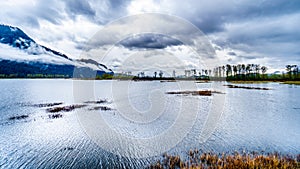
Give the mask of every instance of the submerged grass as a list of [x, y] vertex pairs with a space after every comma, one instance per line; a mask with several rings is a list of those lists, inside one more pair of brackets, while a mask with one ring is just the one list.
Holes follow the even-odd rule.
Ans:
[[269, 83], [276, 82], [282, 84], [289, 84], [300, 85], [300, 81], [289, 81], [277, 80], [277, 81], [276, 80], [272, 81], [227, 81], [234, 84], [256, 84], [265, 83]]
[[159, 169], [168, 168], [173, 169], [177, 168], [184, 169], [203, 169], [207, 168], [216, 169], [230, 169], [234, 168], [239, 169], [270, 169], [276, 168], [293, 169], [300, 168], [300, 153], [298, 156], [284, 155], [277, 153], [273, 153], [261, 154], [256, 152], [246, 153], [240, 153], [236, 152], [232, 154], [218, 153], [214, 153], [210, 152], [206, 153], [201, 153], [197, 150], [190, 150], [188, 153], [188, 158], [185, 160], [181, 159], [181, 157], [177, 155], [177, 156], [165, 154], [163, 155], [163, 159], [159, 161], [155, 164], [150, 165], [150, 169]]
[[255, 87], [243, 86], [229, 85], [223, 85], [226, 86], [229, 88], [240, 88], [245, 89], [260, 90], [272, 90], [268, 88]]
[[224, 94], [224, 93], [216, 91], [205, 90], [202, 90], [198, 91], [176, 91], [166, 92], [166, 94], [170, 94], [181, 95], [192, 95], [207, 96], [212, 96], [212, 94]]
[[87, 109], [89, 110], [101, 110], [105, 111], [114, 110], [112, 108], [105, 106], [99, 106], [91, 108]]
[[72, 111], [76, 109], [86, 107], [86, 105], [68, 105], [70, 106], [55, 107], [49, 108], [45, 110], [50, 113], [66, 112]]
[[230, 83], [241, 84], [253, 84], [266, 83], [277, 82], [279, 81], [229, 81]]
[[10, 120], [18, 120], [25, 119], [29, 117], [28, 115], [19, 115], [17, 116], [13, 116], [8, 119]]
[[282, 82], [282, 84], [289, 84], [300, 85], [300, 81], [284, 81], [286, 82]]
[[45, 107], [51, 107], [61, 105], [64, 103], [62, 102], [59, 102], [55, 103], [48, 103], [34, 104], [31, 106], [36, 107], [42, 107], [40, 108]]

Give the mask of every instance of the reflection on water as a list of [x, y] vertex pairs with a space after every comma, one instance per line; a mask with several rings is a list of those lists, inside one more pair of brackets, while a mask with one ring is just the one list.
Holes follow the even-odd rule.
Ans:
[[[168, 153], [184, 155], [191, 149], [196, 148], [206, 151], [212, 150], [218, 152], [240, 150], [275, 151], [298, 154], [300, 149], [300, 122], [299, 106], [300, 92], [299, 87], [275, 83], [261, 84], [243, 84], [243, 86], [271, 88], [273, 90], [249, 90], [241, 88], [223, 88], [224, 95], [223, 114], [217, 122], [216, 129], [208, 139], [203, 143], [198, 139], [203, 127], [212, 108], [213, 96], [171, 95], [164, 94], [168, 91], [203, 89], [211, 89], [215, 83], [223, 87], [221, 82], [209, 83], [179, 82], [161, 83], [157, 81], [147, 82], [93, 81], [93, 97], [74, 99], [73, 80], [20, 80], [1, 80], [0, 113], [0, 168], [17, 168], [22, 167], [29, 168], [43, 167], [52, 168], [71, 167], [80, 168], [84, 167], [95, 168], [105, 167], [126, 168], [141, 168], [160, 157], [148, 157], [140, 156], [136, 145], [131, 145], [120, 137], [114, 138], [112, 133], [106, 133], [110, 130], [97, 131], [99, 133], [103, 132], [103, 138], [109, 146], [99, 146], [87, 131], [78, 114], [98, 114], [109, 128], [131, 139], [138, 138], [152, 138], [158, 135], [165, 136], [155, 148], [167, 149]], [[71, 106], [72, 105], [86, 105], [71, 111], [56, 112], [50, 116], [46, 109], [53, 107]], [[155, 145], [141, 145], [143, 152], [153, 149]], [[121, 157], [126, 153], [136, 153], [135, 158]], [[128, 91], [127, 95], [117, 94], [126, 88]], [[50, 118], [56, 113], [62, 114], [57, 118]], [[114, 151], [109, 151], [108, 147], [116, 147]], [[104, 98], [107, 102], [96, 103]], [[84, 85], [88, 81], [79, 81]], [[175, 123], [179, 116], [180, 123]], [[169, 149], [166, 145], [174, 145]], [[100, 107], [109, 107], [107, 110]], [[168, 135], [163, 132], [168, 130]], [[53, 105], [46, 103], [58, 103]], [[40, 103], [44, 106], [36, 106]]]

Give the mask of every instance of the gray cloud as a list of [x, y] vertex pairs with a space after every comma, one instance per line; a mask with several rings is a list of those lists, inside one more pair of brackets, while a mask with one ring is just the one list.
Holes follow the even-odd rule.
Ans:
[[62, 13], [66, 13], [66, 15], [70, 17], [73, 20], [77, 20], [75, 19], [79, 16], [83, 16], [90, 20], [92, 22], [102, 25], [112, 21], [113, 20], [128, 14], [127, 13], [126, 8], [130, 0], [100, 0], [102, 1], [96, 0], [65, 0], [64, 3], [64, 9], [60, 12]]
[[[300, 17], [300, 13], [293, 13], [280, 16], [267, 17], [263, 17], [239, 22], [226, 26], [225, 30], [221, 33], [216, 35], [221, 42], [216, 41], [216, 43], [221, 44], [225, 47], [231, 48], [235, 50], [239, 50], [250, 53], [253, 52], [259, 53], [263, 56], [266, 56], [279, 59], [286, 60], [292, 59], [298, 56], [299, 57], [300, 50], [298, 46], [300, 45], [300, 32], [298, 29], [298, 25], [300, 25], [300, 21], [298, 18]], [[226, 41], [226, 43], [222, 43], [222, 41]]]
[[2, 20], [6, 20], [9, 24], [13, 24], [11, 25], [21, 27], [24, 25], [25, 27], [29, 26], [33, 28], [37, 28], [37, 30], [40, 26], [40, 20], [45, 20], [53, 24], [57, 25], [61, 24], [62, 20], [66, 19], [62, 11], [62, 4], [60, 1], [54, 0], [49, 6], [49, 1], [45, 0], [40, 0], [35, 3], [30, 3], [20, 6], [16, 5], [12, 6], [7, 5], [7, 9], [5, 5], [3, 5], [4, 7], [2, 11], [3, 14], [0, 15], [0, 19]]
[[119, 10], [124, 11], [126, 7], [130, 1], [131, 0], [110, 0], [108, 1], [110, 5], [110, 7], [111, 9], [121, 11]]
[[256, 59], [258, 57], [256, 56], [238, 56], [246, 59], [250, 59], [248, 60], [252, 59]]
[[[216, 43], [215, 50], [221, 51], [225, 49], [231, 49], [226, 53], [234, 59], [241, 55], [237, 51], [241, 51], [247, 54], [242, 56], [266, 57], [276, 60], [292, 60], [299, 63], [300, 43], [300, 33], [299, 29], [300, 21], [300, 1], [294, 0], [275, 0], [271, 1], [263, 0], [230, 0], [226, 1], [222, 0], [215, 0], [211, 1], [201, 0], [188, 0], [184, 2], [177, 0], [154, 0], [156, 7], [154, 12], [159, 12], [166, 13], [185, 18], [211, 38], [212, 43]], [[53, 30], [58, 26], [64, 26], [65, 21], [82, 22], [77, 20], [78, 16], [82, 16], [91, 23], [103, 26], [108, 23], [132, 13], [127, 7], [132, 4], [134, 0], [88, 0], [84, 1], [76, 0], [64, 0], [66, 1], [53, 0], [49, 6], [49, 1], [43, 0], [36, 0], [35, 3], [23, 3], [15, 1], [16, 4], [9, 4], [12, 2], [3, 2], [0, 14], [0, 20], [3, 24], [7, 24], [20, 27], [22, 29], [29, 30], [33, 28], [41, 31], [45, 20], [53, 26]], [[140, 21], [131, 29], [138, 32], [138, 28], [144, 26], [163, 29], [170, 29], [172, 37], [185, 39], [185, 45], [196, 46], [191, 39], [195, 36], [191, 32], [186, 30], [176, 23], [169, 22], [163, 18], [158, 20], [153, 18], [146, 21]], [[175, 46], [180, 44], [170, 38], [162, 37], [153, 37], [148, 36], [134, 37], [124, 40], [119, 44], [127, 48], [146, 49], [163, 49], [169, 46]], [[74, 49], [86, 49], [84, 45], [88, 43], [82, 40], [80, 30], [70, 30], [75, 37], [73, 38], [68, 34], [61, 33], [53, 34], [53, 38], [41, 38], [44, 42], [59, 41], [72, 41]], [[107, 34], [102, 34], [98, 41], [97, 45], [103, 46], [115, 42], [115, 39], [120, 39], [113, 29], [110, 29]], [[122, 24], [126, 25], [127, 23], [121, 23], [112, 28], [122, 29]], [[159, 27], [164, 23], [168, 23], [171, 28]], [[150, 6], [144, 6], [143, 9], [150, 9]], [[253, 59], [253, 57], [242, 57], [245, 59]], [[50, 32], [44, 32], [40, 34], [50, 34]]]
[[[54, 24], [61, 24], [61, 21], [65, 19], [61, 11], [62, 9], [60, 5], [61, 5], [59, 1], [53, 2], [51, 3], [53, 4], [49, 5], [49, 1], [45, 0], [39, 0], [36, 5], [36, 7], [31, 11], [33, 12], [31, 16], [46, 20]], [[28, 9], [28, 12], [30, 12], [30, 9]]]
[[234, 52], [228, 52], [227, 54], [232, 56], [236, 56], [236, 53]]
[[89, 2], [90, 1], [74, 0], [68, 0], [66, 1], [65, 2], [65, 9], [68, 14], [71, 18], [74, 18], [78, 15], [82, 15], [93, 18], [94, 16], [95, 18], [96, 13], [94, 9], [93, 10]]
[[30, 16], [25, 16], [23, 20], [25, 24], [26, 25], [27, 25], [34, 28], [39, 28], [40, 26], [38, 19], [38, 18]]
[[291, 1], [279, 0], [269, 1], [259, 0], [255, 1], [249, 0], [242, 1], [238, 0], [231, 0], [225, 1], [219, 0], [211, 1], [199, 0], [201, 1], [188, 0], [183, 4], [179, 1], [173, 2], [173, 5], [169, 5], [172, 7], [171, 11], [176, 15], [186, 18], [198, 27], [205, 33], [210, 33], [223, 31], [226, 24], [231, 23], [239, 22], [252, 19], [264, 17], [273, 17], [280, 16], [284, 14], [291, 14], [299, 11], [300, 7], [300, 1]]

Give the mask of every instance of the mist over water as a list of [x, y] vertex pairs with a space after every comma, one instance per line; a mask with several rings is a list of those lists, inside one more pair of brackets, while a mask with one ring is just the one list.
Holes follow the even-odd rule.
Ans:
[[[92, 81], [94, 87], [94, 98], [89, 97], [74, 101], [73, 80], [57, 79], [30, 80], [11, 79], [0, 81], [1, 94], [0, 103], [0, 168], [59, 168], [63, 167], [84, 168], [144, 168], [150, 163], [160, 158], [161, 153], [147, 157], [138, 153], [142, 150], [136, 149], [136, 145], [130, 145], [131, 142], [122, 140], [122, 137], [116, 137], [108, 130], [98, 131], [99, 133], [103, 132], [103, 139], [107, 141], [105, 146], [98, 145], [88, 131], [78, 115], [100, 115], [104, 122], [96, 125], [107, 125], [110, 129], [130, 138], [152, 138], [158, 135], [166, 136], [158, 145], [176, 145], [170, 147], [162, 146], [162, 154], [165, 148], [168, 153], [186, 156], [188, 151], [195, 148], [205, 151], [228, 152], [238, 150], [271, 152], [276, 151], [282, 153], [299, 154], [300, 146], [300, 122], [299, 105], [300, 93], [299, 86], [281, 84], [277, 83], [255, 84], [245, 84], [241, 86], [254, 86], [271, 88], [273, 90], [249, 90], [237, 88], [224, 88], [224, 105], [220, 119], [216, 123], [216, 129], [205, 142], [201, 142], [199, 137], [212, 107], [213, 98], [218, 95], [208, 96], [176, 95], [166, 95], [166, 91], [193, 90], [205, 90], [210, 89], [215, 85], [223, 86], [226, 82], [196, 83], [192, 81], [180, 82], [170, 82], [162, 83], [158, 81], [137, 82], [129, 81]], [[83, 104], [87, 106], [67, 112], [62, 112], [62, 118], [50, 118], [46, 110], [49, 107], [39, 107], [31, 105], [45, 103], [56, 103], [63, 102], [62, 106], [78, 104]], [[130, 111], [122, 112], [127, 106], [131, 106], [138, 112], [144, 113], [149, 116], [142, 116], [139, 120], [146, 120], [147, 123], [135, 123], [136, 116], [130, 116]], [[113, 110], [91, 110], [99, 105], [83, 102], [92, 101], [102, 99], [108, 100], [100, 106], [107, 106]], [[128, 88], [128, 95], [116, 95], [111, 90], [117, 91], [125, 88]], [[183, 121], [175, 124], [178, 117], [193, 117], [191, 121]], [[153, 148], [153, 144], [139, 146], [146, 152]], [[29, 115], [25, 118], [9, 119], [13, 117], [19, 117], [23, 115]], [[76, 81], [84, 85], [91, 81]], [[157, 105], [162, 105], [163, 109], [156, 109]], [[185, 128], [189, 122], [191, 123], [191, 128]], [[113, 151], [106, 147], [116, 147]], [[160, 152], [160, 146], [154, 148]], [[196, 111], [194, 103], [198, 103]], [[184, 104], [184, 111], [180, 111]], [[185, 89], [179, 86], [187, 86]], [[149, 120], [143, 118], [149, 117]]]

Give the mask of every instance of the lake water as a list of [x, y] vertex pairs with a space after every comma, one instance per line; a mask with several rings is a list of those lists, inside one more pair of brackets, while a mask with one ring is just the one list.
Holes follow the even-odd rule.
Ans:
[[[197, 148], [203, 151], [225, 152], [242, 151], [257, 151], [272, 152], [277, 151], [281, 153], [300, 154], [300, 86], [290, 85], [276, 83], [256, 84], [238, 84], [244, 86], [266, 87], [272, 90], [251, 90], [225, 87], [226, 82], [198, 83], [191, 81], [171, 82], [149, 81], [145, 82], [123, 81], [89, 81], [58, 79], [28, 79], [24, 80], [16, 79], [0, 80], [1, 95], [0, 100], [0, 168], [84, 168], [141, 168], [160, 158], [163, 153], [178, 154], [184, 157], [189, 150]], [[86, 105], [82, 107], [68, 112], [61, 112], [62, 117], [56, 118], [51, 118], [52, 114], [46, 111], [47, 107], [39, 107], [35, 104], [64, 102], [56, 107], [70, 105]], [[220, 91], [210, 96], [174, 95], [165, 94], [170, 91], [195, 90], [209, 90]], [[103, 103], [95, 103], [91, 101], [104, 100], [108, 101]], [[112, 110], [101, 110], [100, 106], [110, 108]]]

